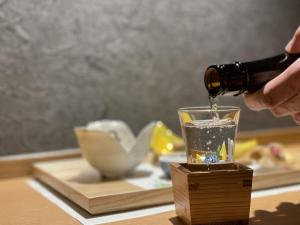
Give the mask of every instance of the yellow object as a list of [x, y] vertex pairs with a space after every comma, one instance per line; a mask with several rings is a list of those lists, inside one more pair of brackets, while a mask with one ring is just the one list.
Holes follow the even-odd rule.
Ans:
[[192, 121], [192, 120], [189, 114], [185, 112], [182, 112], [182, 119], [184, 123], [187, 123]]
[[242, 142], [237, 142], [235, 145], [234, 155], [235, 159], [237, 159], [242, 156], [246, 153], [254, 149], [258, 144], [256, 139], [250, 139], [250, 140]]
[[[235, 145], [234, 154], [234, 158], [237, 159], [242, 156], [248, 152], [252, 150], [257, 146], [257, 142], [256, 139], [252, 139], [247, 141], [241, 142], [237, 142]], [[227, 156], [226, 149], [225, 145], [223, 144], [219, 154], [220, 154], [221, 160], [226, 160]]]
[[223, 143], [222, 147], [220, 151], [221, 160], [226, 160], [227, 158], [226, 147], [224, 143]]
[[153, 130], [150, 146], [154, 151], [155, 153], [159, 155], [163, 155], [171, 153], [174, 151], [174, 146], [179, 143], [183, 142], [182, 138], [173, 133], [164, 123], [160, 121], [158, 122], [157, 122]]
[[196, 152], [194, 160], [196, 161], [193, 163], [203, 163], [203, 157], [201, 157], [201, 155], [197, 153]]

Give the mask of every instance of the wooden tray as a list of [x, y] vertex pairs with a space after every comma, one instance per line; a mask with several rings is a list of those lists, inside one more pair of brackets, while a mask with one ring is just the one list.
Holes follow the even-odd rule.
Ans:
[[[34, 176], [86, 210], [91, 214], [98, 214], [131, 209], [168, 203], [173, 202], [173, 195], [170, 187], [146, 189], [123, 180], [99, 181], [99, 175], [97, 171], [92, 168], [81, 158], [75, 159], [67, 159], [55, 161], [36, 163], [34, 165]], [[282, 144], [286, 150], [292, 152], [295, 157], [299, 159], [298, 167], [300, 164], [300, 129], [298, 128], [292, 128], [276, 129], [268, 131], [250, 132], [239, 134], [239, 140], [244, 140], [253, 138], [257, 139], [259, 144], [267, 144], [271, 142], [278, 142]], [[286, 185], [300, 183], [300, 167], [291, 169], [260, 173], [256, 174], [253, 181], [253, 186], [252, 190], [257, 190]]]
[[32, 174], [32, 167], [33, 163], [38, 162], [45, 161], [62, 159], [71, 158], [77, 158], [82, 155], [79, 149], [63, 149], [65, 150], [60, 150], [41, 152], [30, 153], [13, 155], [4, 156], [0, 156], [0, 179], [5, 178], [11, 178], [15, 177], [28, 176]]
[[290, 153], [294, 158], [293, 164], [290, 164], [290, 169], [284, 169], [265, 172], [260, 172], [255, 174], [253, 182], [253, 190], [265, 189], [268, 188], [287, 185], [293, 184], [300, 183], [300, 127], [289, 127], [287, 128], [281, 128], [265, 130], [258, 131], [242, 132], [238, 134], [238, 140], [243, 141], [255, 138], [260, 145], [265, 145], [276, 142], [281, 144], [284, 150]]
[[152, 175], [149, 171], [138, 170], [129, 180], [100, 180], [98, 171], [94, 169], [82, 158], [75, 159], [70, 159], [36, 163], [34, 165], [34, 176], [54, 189], [80, 206], [91, 214], [98, 214], [144, 207], [169, 203], [173, 202], [172, 192], [169, 186], [167, 187], [157, 187], [151, 184], [146, 187], [142, 187], [135, 184], [133, 180], [140, 179], [139, 183], [147, 183]]

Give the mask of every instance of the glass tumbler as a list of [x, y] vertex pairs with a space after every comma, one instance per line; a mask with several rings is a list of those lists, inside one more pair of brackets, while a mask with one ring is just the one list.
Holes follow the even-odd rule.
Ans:
[[209, 164], [232, 163], [234, 162], [234, 148], [240, 112], [240, 108], [229, 106], [220, 106], [216, 109], [211, 110], [209, 106], [205, 107], [191, 107], [181, 108], [178, 110], [181, 127], [187, 153], [187, 160], [188, 164]]

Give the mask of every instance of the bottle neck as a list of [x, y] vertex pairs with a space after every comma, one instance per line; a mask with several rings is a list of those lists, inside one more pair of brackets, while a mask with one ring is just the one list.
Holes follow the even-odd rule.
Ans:
[[286, 52], [285, 53], [268, 58], [260, 60], [253, 61], [242, 63], [247, 69], [249, 74], [257, 73], [265, 71], [280, 70], [284, 70], [298, 58], [300, 57], [300, 53], [298, 54], [290, 54]]
[[252, 92], [257, 90], [265, 84], [265, 83], [279, 75], [279, 74], [300, 57], [300, 53], [294, 54], [284, 53], [279, 55], [265, 59], [247, 62], [236, 62], [232, 64], [212, 65], [206, 70], [204, 79], [206, 87], [210, 95], [214, 97], [218, 95], [238, 95], [243, 92], [248, 91]]

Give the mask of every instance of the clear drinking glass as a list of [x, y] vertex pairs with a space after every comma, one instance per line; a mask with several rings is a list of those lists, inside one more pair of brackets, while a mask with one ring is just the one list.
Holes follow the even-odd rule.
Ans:
[[220, 106], [216, 109], [211, 110], [209, 106], [205, 107], [194, 107], [180, 108], [178, 111], [182, 130], [182, 134], [184, 139], [187, 153], [187, 158], [188, 164], [206, 164], [229, 163], [234, 163], [234, 147], [236, 134], [239, 120], [240, 110], [238, 107], [224, 106]]

